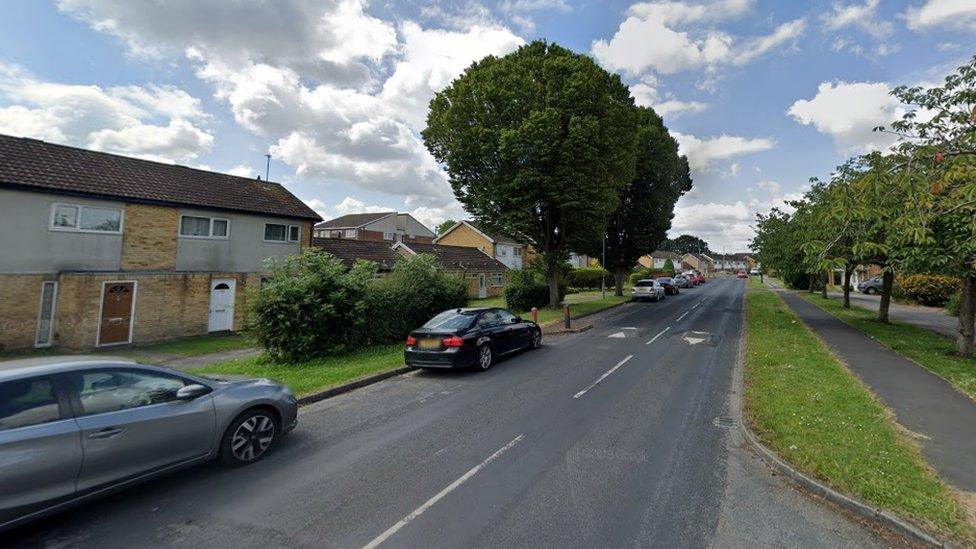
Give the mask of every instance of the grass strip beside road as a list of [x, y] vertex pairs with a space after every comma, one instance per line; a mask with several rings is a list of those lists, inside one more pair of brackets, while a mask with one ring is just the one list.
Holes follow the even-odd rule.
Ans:
[[194, 373], [223, 376], [241, 376], [270, 378], [286, 385], [299, 397], [326, 390], [339, 385], [372, 375], [403, 367], [403, 344], [395, 344], [372, 347], [339, 356], [325, 357], [297, 363], [284, 363], [276, 361], [264, 355], [220, 362], [194, 371]]
[[850, 309], [844, 309], [842, 300], [834, 298], [823, 299], [819, 294], [810, 294], [806, 292], [797, 292], [798, 295], [844, 322], [870, 336], [880, 343], [942, 377], [970, 397], [976, 399], [976, 358], [963, 358], [955, 355], [954, 340], [934, 331], [898, 322], [884, 324], [876, 321], [876, 312], [854, 306]]
[[[572, 318], [596, 312], [630, 300], [629, 295], [619, 296], [613, 296], [613, 290], [608, 290], [606, 299], [601, 299], [601, 291], [595, 291], [582, 292], [575, 294], [570, 294], [565, 297], [564, 303], [569, 305]], [[542, 324], [563, 318], [563, 309], [538, 308], [538, 322]], [[504, 297], [499, 297], [471, 300], [468, 306], [475, 307], [505, 307]], [[524, 318], [530, 319], [530, 311], [521, 311], [515, 313]]]
[[256, 342], [241, 334], [218, 335], [210, 335], [188, 338], [156, 344], [133, 347], [132, 350], [138, 352], [147, 352], [188, 357], [258, 346]]
[[947, 487], [925, 462], [917, 448], [900, 431], [882, 404], [833, 356], [822, 342], [793, 314], [779, 297], [755, 280], [750, 280], [746, 301], [746, 411], [752, 428], [762, 441], [793, 465], [833, 487], [878, 507], [892, 511], [928, 528], [970, 543], [976, 539], [973, 528], [966, 523], [962, 510]]

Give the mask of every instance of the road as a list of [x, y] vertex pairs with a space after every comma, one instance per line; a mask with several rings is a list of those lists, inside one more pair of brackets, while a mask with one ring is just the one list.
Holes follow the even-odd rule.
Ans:
[[237, 471], [204, 466], [136, 488], [9, 534], [5, 541], [15, 546], [100, 547], [585, 547], [600, 546], [697, 547], [779, 546], [868, 547], [891, 545], [863, 525], [806, 497], [775, 476], [740, 444], [737, 431], [722, 426], [728, 417], [742, 316], [743, 281], [724, 278], [657, 303], [631, 303], [604, 314], [591, 331], [549, 340], [543, 349], [510, 357], [486, 372], [414, 372], [301, 409], [299, 428], [262, 462]]

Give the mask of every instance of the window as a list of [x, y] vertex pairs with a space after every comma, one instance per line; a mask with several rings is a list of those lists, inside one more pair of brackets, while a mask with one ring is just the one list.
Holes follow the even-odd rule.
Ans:
[[475, 313], [467, 312], [460, 312], [450, 311], [438, 314], [423, 326], [425, 328], [450, 330], [467, 328], [471, 323]]
[[111, 369], [77, 373], [71, 376], [71, 390], [80, 400], [83, 415], [91, 415], [112, 412], [174, 401], [178, 390], [186, 385], [182, 379], [157, 373], [132, 370]]
[[497, 312], [500, 324], [511, 324], [515, 323], [516, 316], [510, 312], [506, 310], [499, 310]]
[[300, 239], [300, 226], [296, 225], [291, 225], [266, 223], [264, 233], [264, 240], [268, 242], [298, 242]]
[[345, 238], [356, 238], [357, 236], [357, 230], [355, 229], [348, 229], [346, 230], [345, 231]]
[[507, 256], [508, 251], [507, 247], [501, 246], [500, 245], [498, 250], [500, 256]]
[[481, 315], [478, 321], [478, 328], [485, 328], [500, 325], [501, 320], [497, 311], [491, 310], [493, 311], [487, 311]]
[[57, 292], [57, 281], [43, 281], [42, 287], [38, 317], [37, 330], [35, 346], [40, 347], [46, 347], [51, 345], [51, 340]]
[[492, 283], [494, 287], [499, 287], [503, 285], [503, 277], [502, 273], [492, 273], [491, 278], [492, 276]]
[[50, 228], [54, 230], [80, 232], [121, 233], [123, 213], [121, 209], [99, 207], [83, 205], [61, 204], [53, 204], [52, 209]]
[[390, 232], [384, 232], [384, 240], [392, 241], [394, 238], [394, 233]]
[[335, 230], [330, 232], [330, 238], [335, 238], [337, 239], [342, 237], [342, 231], [338, 230]]
[[215, 218], [196, 216], [183, 215], [180, 219], [180, 236], [184, 237], [199, 238], [210, 238], [223, 239], [227, 238], [229, 230], [229, 220], [220, 218]]
[[519, 247], [515, 247], [513, 251], [513, 254], [517, 256], [521, 256], [522, 254], [522, 249]]
[[0, 383], [0, 432], [10, 429], [25, 427], [47, 423], [59, 420], [60, 416], [59, 408], [53, 384], [48, 378], [38, 378]]

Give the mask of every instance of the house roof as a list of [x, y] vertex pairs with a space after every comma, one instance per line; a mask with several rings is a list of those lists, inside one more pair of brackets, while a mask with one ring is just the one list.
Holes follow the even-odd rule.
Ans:
[[653, 258], [678, 260], [682, 257], [675, 252], [669, 251], [657, 250], [648, 255]]
[[318, 221], [322, 218], [280, 184], [248, 178], [49, 143], [43, 141], [0, 134], [0, 185], [45, 192], [120, 199], [128, 201], [235, 211]]
[[729, 253], [725, 254], [716, 254], [713, 256], [717, 259], [725, 261], [745, 261], [751, 257], [749, 253]]
[[381, 271], [391, 270], [401, 256], [385, 241], [365, 241], [346, 239], [314, 238], [312, 244], [342, 260], [346, 266], [350, 267], [359, 259], [368, 260], [377, 263]]
[[714, 260], [709, 256], [704, 254], [692, 253], [690, 252], [683, 255], [685, 256], [682, 257], [691, 256], [695, 258], [700, 261], [713, 262]]
[[434, 256], [441, 267], [447, 270], [473, 270], [489, 272], [499, 272], [509, 270], [504, 264], [477, 248], [470, 247], [433, 244], [409, 243], [400, 242], [395, 245], [394, 249], [402, 248], [417, 254], [429, 254]]
[[443, 233], [444, 234], [438, 236], [435, 242], [439, 240], [460, 226], [466, 225], [473, 229], [494, 243], [498, 243], [508, 245], [523, 245], [522, 243], [513, 238], [487, 230], [482, 224], [469, 220], [462, 220]]
[[328, 228], [340, 229], [349, 228], [358, 228], [379, 220], [396, 214], [396, 212], [388, 211], [390, 212], [376, 212], [349, 214], [317, 224], [315, 228], [319, 229]]

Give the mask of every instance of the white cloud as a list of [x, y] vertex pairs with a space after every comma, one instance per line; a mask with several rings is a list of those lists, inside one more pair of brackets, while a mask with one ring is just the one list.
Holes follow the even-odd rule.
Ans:
[[376, 205], [367, 205], [363, 202], [352, 197], [347, 197], [336, 206], [335, 211], [339, 216], [356, 213], [374, 213], [395, 211], [395, 208]]
[[778, 182], [772, 181], [760, 181], [756, 186], [760, 189], [768, 193], [775, 195], [779, 194], [781, 190], [781, 186]]
[[821, 82], [815, 96], [808, 100], [802, 99], [794, 102], [787, 112], [799, 123], [812, 126], [821, 133], [831, 136], [840, 152], [857, 153], [888, 148], [896, 139], [892, 135], [872, 131], [875, 127], [889, 124], [902, 116], [904, 112], [898, 100], [889, 94], [890, 88], [886, 83], [850, 82]]
[[572, 8], [566, 0], [504, 0], [500, 5], [500, 9], [509, 19], [514, 24], [525, 34], [532, 34], [535, 30], [535, 24], [530, 15], [531, 12], [540, 11], [557, 11], [566, 12], [571, 11]]
[[769, 35], [738, 39], [712, 26], [716, 22], [743, 15], [754, 3], [750, 0], [717, 0], [711, 2], [696, 4], [677, 2], [652, 2], [636, 4], [628, 10], [627, 17], [609, 40], [595, 40], [591, 45], [591, 52], [601, 64], [610, 69], [636, 75], [648, 70], [666, 74], [703, 68], [713, 70], [724, 64], [744, 65], [779, 47], [794, 42], [805, 31], [805, 19], [798, 19], [781, 24]]
[[210, 150], [213, 144], [213, 135], [190, 121], [207, 119], [198, 100], [183, 90], [167, 86], [122, 86], [105, 88], [94, 85], [77, 85], [41, 81], [19, 66], [0, 63], [0, 95], [11, 105], [0, 108], [0, 133], [28, 137], [110, 152], [169, 162], [188, 161]]
[[716, 161], [731, 159], [738, 156], [760, 152], [771, 149], [776, 145], [774, 140], [767, 138], [747, 138], [738, 136], [722, 135], [716, 137], [702, 138], [678, 132], [671, 132], [679, 144], [680, 152], [688, 156], [690, 166], [694, 170], [706, 170]]
[[704, 239], [714, 251], [739, 252], [747, 251], [748, 242], [755, 234], [752, 226], [757, 213], [765, 213], [776, 207], [788, 212], [794, 211], [786, 202], [802, 198], [802, 192], [795, 192], [782, 194], [778, 185], [773, 182], [759, 182], [756, 187], [764, 189], [772, 196], [764, 200], [753, 198], [746, 202], [739, 200], [728, 203], [710, 202], [700, 203], [686, 195], [680, 199], [675, 209], [675, 215], [669, 235], [673, 237], [683, 234], [691, 234]]
[[642, 81], [630, 86], [631, 93], [637, 105], [653, 108], [658, 115], [665, 118], [676, 118], [682, 114], [702, 112], [708, 108], [708, 104], [696, 101], [683, 101], [672, 98], [662, 99], [655, 85], [655, 79], [646, 76]]
[[327, 205], [323, 200], [316, 198], [312, 199], [302, 200], [325, 221], [333, 217], [332, 216]]
[[858, 28], [876, 38], [885, 38], [893, 32], [894, 28], [891, 22], [882, 20], [877, 17], [877, 9], [881, 0], [866, 0], [865, 4], [856, 2], [849, 4], [838, 2], [834, 3], [830, 12], [823, 14], [820, 18], [825, 30], [836, 31], [851, 27]]
[[909, 7], [902, 15], [906, 22], [906, 26], [910, 29], [917, 32], [928, 30], [934, 28], [943, 28], [976, 32], [976, 4], [970, 0], [927, 0], [922, 4]]
[[250, 165], [243, 164], [239, 164], [226, 171], [227, 174], [243, 177], [253, 178], [257, 175]]

